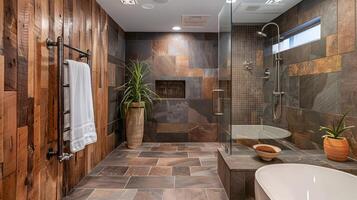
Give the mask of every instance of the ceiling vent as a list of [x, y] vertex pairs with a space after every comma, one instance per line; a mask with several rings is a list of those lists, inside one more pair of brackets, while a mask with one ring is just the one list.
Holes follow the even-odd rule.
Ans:
[[207, 25], [209, 17], [211, 16], [207, 15], [183, 15], [181, 21], [183, 27], [203, 27]]
[[261, 7], [259, 6], [247, 6], [245, 10], [248, 11], [253, 12], [251, 11], [256, 11]]
[[152, 1], [159, 4], [163, 4], [168, 3], [169, 0], [154, 0]]

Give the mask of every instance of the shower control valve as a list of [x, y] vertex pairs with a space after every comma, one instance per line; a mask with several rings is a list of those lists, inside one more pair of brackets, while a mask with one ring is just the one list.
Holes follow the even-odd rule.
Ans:
[[284, 95], [286, 93], [284, 92], [280, 91], [282, 92], [274, 91], [273, 90], [273, 95], [276, 96]]

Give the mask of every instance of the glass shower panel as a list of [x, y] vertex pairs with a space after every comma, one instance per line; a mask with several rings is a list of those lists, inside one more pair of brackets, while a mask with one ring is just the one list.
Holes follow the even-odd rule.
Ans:
[[219, 15], [219, 62], [218, 73], [219, 89], [213, 91], [219, 94], [214, 95], [217, 96], [219, 103], [216, 104], [221, 106], [220, 107], [221, 112], [218, 114], [219, 128], [219, 136], [221, 144], [224, 146], [225, 152], [231, 154], [231, 93], [231, 82], [232, 78], [231, 69], [231, 41], [232, 19], [232, 4], [226, 2]]

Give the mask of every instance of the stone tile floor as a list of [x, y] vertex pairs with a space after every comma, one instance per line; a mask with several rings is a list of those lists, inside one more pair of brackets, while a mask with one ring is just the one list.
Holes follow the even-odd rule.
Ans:
[[64, 198], [66, 200], [227, 200], [227, 197], [217, 173], [217, 153], [218, 143], [144, 143], [140, 148], [133, 150], [127, 149], [125, 145], [121, 145], [116, 149], [106, 158], [87, 176], [77, 185], [70, 195]]

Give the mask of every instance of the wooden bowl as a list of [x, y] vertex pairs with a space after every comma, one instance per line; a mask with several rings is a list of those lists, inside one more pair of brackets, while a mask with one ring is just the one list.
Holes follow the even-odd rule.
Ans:
[[271, 145], [263, 144], [256, 144], [258, 145], [254, 145], [253, 147], [255, 151], [260, 158], [265, 161], [270, 161], [275, 158], [280, 154], [281, 150], [279, 147]]

